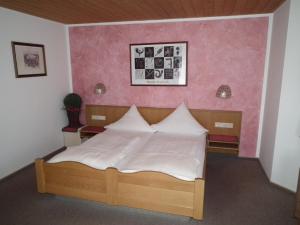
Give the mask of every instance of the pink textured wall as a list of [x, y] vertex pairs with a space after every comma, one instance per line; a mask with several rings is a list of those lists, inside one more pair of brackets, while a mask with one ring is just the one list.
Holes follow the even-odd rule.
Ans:
[[[255, 18], [169, 23], [142, 24], [120, 25], [73, 27], [69, 28], [74, 93], [80, 94], [86, 104], [130, 105], [134, 103], [139, 106], [170, 107], [175, 107], [184, 101], [192, 108], [234, 110], [243, 111], [242, 130], [240, 156], [254, 157], [256, 152], [256, 146], [258, 131], [260, 107], [266, 48], [268, 24], [268, 17]], [[138, 43], [171, 42], [175, 41], [188, 41], [188, 87], [160, 87], [130, 86], [130, 74], [129, 43]], [[231, 86], [233, 95], [231, 99], [223, 100], [215, 97], [216, 90], [220, 84], [227, 84]], [[94, 85], [99, 82], [103, 82], [107, 88], [107, 93], [102, 96], [98, 96], [93, 93]]]

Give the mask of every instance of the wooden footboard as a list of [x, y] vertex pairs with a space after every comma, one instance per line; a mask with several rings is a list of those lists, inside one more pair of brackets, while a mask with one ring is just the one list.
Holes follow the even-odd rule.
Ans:
[[183, 181], [162, 173], [154, 172], [141, 172], [130, 174], [117, 172], [118, 179], [116, 192], [117, 204], [133, 207], [147, 209], [156, 211], [165, 212], [193, 217], [197, 219], [202, 219], [203, 203], [200, 196], [203, 194], [204, 186], [201, 187], [201, 183], [205, 184], [203, 180], [197, 180], [194, 182]]
[[204, 179], [197, 179], [194, 181], [184, 181], [162, 173], [154, 172], [122, 173], [112, 167], [105, 170], [97, 170], [76, 162], [46, 163], [42, 159], [38, 159], [35, 163], [36, 168], [37, 188], [40, 193], [50, 193], [59, 195], [75, 197], [90, 200], [116, 205], [122, 205], [131, 207], [140, 208], [169, 213], [193, 217], [195, 219], [203, 219], [204, 187], [205, 182]]

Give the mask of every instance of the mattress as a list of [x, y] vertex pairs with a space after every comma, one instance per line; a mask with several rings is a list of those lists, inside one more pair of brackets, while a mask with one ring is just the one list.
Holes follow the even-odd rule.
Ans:
[[131, 173], [143, 171], [152, 171], [164, 173], [186, 181], [191, 181], [202, 177], [205, 158], [205, 152], [206, 134], [200, 135], [180, 135], [155, 132], [157, 133], [120, 131], [109, 129], [104, 132], [98, 134], [82, 144], [78, 146], [69, 147], [63, 152], [51, 158], [48, 162], [53, 163], [68, 161], [79, 162], [94, 168], [103, 170], [109, 167], [113, 167], [124, 173]]

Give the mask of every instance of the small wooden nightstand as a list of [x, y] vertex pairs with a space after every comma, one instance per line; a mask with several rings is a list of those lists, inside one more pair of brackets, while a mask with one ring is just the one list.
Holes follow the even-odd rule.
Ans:
[[236, 136], [225, 135], [221, 135], [209, 134], [207, 137], [207, 148], [209, 152], [213, 152], [226, 153], [238, 155], [239, 149], [239, 138]]
[[95, 135], [104, 131], [105, 131], [105, 128], [104, 127], [94, 126], [86, 126], [80, 129], [80, 137], [82, 140], [83, 141]]

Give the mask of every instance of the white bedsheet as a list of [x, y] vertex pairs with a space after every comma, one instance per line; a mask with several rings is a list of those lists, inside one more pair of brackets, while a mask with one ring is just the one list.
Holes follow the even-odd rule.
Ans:
[[180, 179], [190, 181], [195, 180], [195, 178], [202, 178], [205, 156], [206, 134], [200, 135], [179, 135], [156, 132], [150, 137], [145, 145], [141, 149], [137, 149], [126, 156], [123, 160], [116, 164], [116, 166], [121, 172], [128, 173], [143, 171], [154, 171], [168, 174]]
[[94, 168], [99, 169], [105, 169], [109, 167], [115, 167], [116, 163], [118, 162], [132, 151], [139, 148], [152, 134], [148, 132], [138, 132], [120, 131], [109, 129], [104, 132], [98, 134], [93, 137], [82, 144], [77, 146], [68, 147], [65, 151], [55, 156], [48, 161], [50, 163], [54, 163], [66, 161], [72, 161], [82, 163]]

